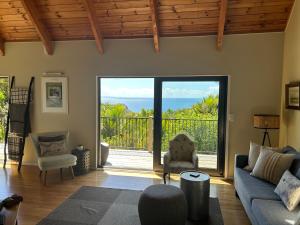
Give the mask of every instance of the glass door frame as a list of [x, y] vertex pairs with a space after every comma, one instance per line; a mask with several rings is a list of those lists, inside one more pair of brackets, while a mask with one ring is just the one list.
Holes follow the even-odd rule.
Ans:
[[228, 76], [198, 76], [186, 77], [182, 76], [180, 77], [155, 77], [154, 82], [154, 111], [153, 138], [154, 136], [153, 145], [153, 167], [154, 171], [162, 171], [161, 153], [162, 121], [162, 86], [163, 82], [186, 82], [193, 81], [197, 82], [206, 81], [214, 81], [219, 82], [219, 96], [218, 119], [218, 139], [217, 162], [217, 167], [216, 171], [213, 170], [212, 172], [217, 172], [217, 174], [222, 176], [224, 175], [225, 159], [226, 138], [227, 104], [228, 78]]
[[[154, 80], [154, 94], [155, 92], [155, 82], [156, 76], [127, 76], [109, 75], [107, 76], [103, 75], [99, 75], [97, 76], [96, 77], [96, 167], [101, 169], [104, 167], [101, 165], [101, 137], [100, 139], [101, 133], [101, 125], [100, 127], [101, 121], [101, 80], [104, 79], [122, 78], [127, 79], [127, 78], [131, 79], [135, 78], [139, 79], [140, 78], [144, 79], [145, 78], [150, 78]], [[154, 106], [154, 99], [155, 93], [153, 96], [153, 104]], [[153, 106], [153, 111], [155, 107]], [[154, 158], [154, 154], [153, 152], [153, 156]], [[154, 171], [154, 167], [153, 165], [153, 169]], [[154, 139], [153, 142], [154, 144]]]

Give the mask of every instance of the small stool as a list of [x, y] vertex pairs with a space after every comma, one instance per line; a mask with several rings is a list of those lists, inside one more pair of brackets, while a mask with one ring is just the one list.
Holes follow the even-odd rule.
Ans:
[[150, 186], [144, 190], [139, 200], [138, 208], [141, 225], [185, 225], [187, 216], [187, 207], [185, 197], [183, 191], [175, 186], [159, 184]]

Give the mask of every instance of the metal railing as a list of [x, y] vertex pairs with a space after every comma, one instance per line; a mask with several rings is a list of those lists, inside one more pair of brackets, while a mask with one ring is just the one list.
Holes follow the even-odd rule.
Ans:
[[[101, 133], [101, 141], [109, 143], [111, 149], [121, 149], [144, 150], [152, 151], [153, 145], [153, 117], [101, 117], [100, 119], [101, 127], [100, 125]], [[207, 154], [216, 154], [217, 150], [218, 130], [218, 120], [183, 119], [163, 118], [162, 121], [162, 151], [166, 151], [168, 149], [169, 141], [179, 133], [183, 132], [191, 136], [194, 140], [196, 147], [198, 153]]]

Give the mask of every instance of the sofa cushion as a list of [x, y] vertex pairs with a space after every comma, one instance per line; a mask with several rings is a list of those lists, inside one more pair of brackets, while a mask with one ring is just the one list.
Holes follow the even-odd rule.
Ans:
[[300, 201], [300, 180], [291, 174], [289, 170], [286, 170], [281, 179], [279, 183], [275, 189], [275, 193], [279, 196], [289, 211], [293, 211], [298, 205]]
[[290, 168], [290, 172], [295, 176], [299, 178], [297, 179], [300, 179], [300, 152], [298, 151], [294, 148], [290, 146], [287, 146], [283, 148], [283, 153], [290, 154], [295, 154], [295, 158]]
[[247, 171], [252, 171], [254, 168], [260, 154], [260, 152], [262, 148], [274, 151], [280, 153], [282, 153], [283, 149], [279, 148], [268, 147], [266, 146], [262, 146], [253, 142], [250, 142], [250, 146], [248, 160], [248, 165], [243, 169], [249, 170]]
[[243, 169], [249, 170], [247, 171], [252, 171], [254, 167], [259, 156], [261, 146], [253, 142], [250, 142], [250, 146], [248, 158], [248, 165]]
[[252, 207], [251, 207], [254, 215], [256, 219], [259, 223], [261, 225], [296, 225], [299, 219], [300, 211], [300, 206], [297, 207], [294, 211], [290, 212], [286, 209], [284, 205], [281, 201], [269, 200], [258, 199], [254, 199], [252, 202]]
[[299, 179], [300, 179], [300, 152], [296, 152], [298, 153], [295, 153], [295, 158], [290, 168], [291, 173]]
[[270, 182], [277, 185], [282, 176], [284, 172], [290, 168], [295, 156], [294, 154], [281, 154], [265, 148], [262, 148], [256, 164], [251, 174], [252, 175]]
[[272, 184], [254, 177], [250, 175], [251, 174], [247, 171], [236, 167], [235, 172], [235, 182], [236, 188], [238, 191], [239, 195], [244, 195], [239, 197], [244, 198], [251, 203], [253, 199], [257, 199], [255, 198], [261, 199], [276, 200], [280, 200], [279, 196], [278, 195], [274, 193], [275, 185]]
[[58, 168], [62, 168], [71, 166], [76, 165], [77, 157], [71, 154], [63, 154], [65, 155], [61, 155], [42, 157], [38, 158], [38, 162], [39, 166], [42, 170], [48, 170]]

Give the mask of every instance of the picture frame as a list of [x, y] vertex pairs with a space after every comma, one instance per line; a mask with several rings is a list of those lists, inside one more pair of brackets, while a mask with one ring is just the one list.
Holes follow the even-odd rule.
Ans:
[[285, 101], [286, 109], [289, 109], [300, 110], [300, 82], [295, 82], [287, 84], [286, 83], [285, 90]]
[[45, 113], [61, 113], [68, 114], [68, 82], [67, 77], [42, 77], [41, 80], [42, 103], [42, 112]]

